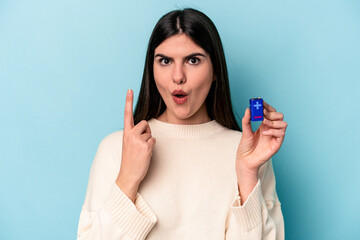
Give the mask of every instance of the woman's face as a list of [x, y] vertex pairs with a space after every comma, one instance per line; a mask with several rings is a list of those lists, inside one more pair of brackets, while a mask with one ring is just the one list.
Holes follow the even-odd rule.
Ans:
[[[159, 92], [167, 107], [165, 111], [158, 119], [165, 122], [177, 124], [197, 124], [210, 121], [206, 108], [205, 101], [212, 83], [214, 79], [213, 74], [213, 66], [209, 54], [204, 51], [201, 47], [197, 45], [185, 34], [179, 34], [171, 37], [162, 42], [155, 50], [154, 57], [154, 65], [153, 69], [155, 82]], [[173, 91], [180, 90], [184, 91], [185, 97], [173, 95], [178, 93]]]

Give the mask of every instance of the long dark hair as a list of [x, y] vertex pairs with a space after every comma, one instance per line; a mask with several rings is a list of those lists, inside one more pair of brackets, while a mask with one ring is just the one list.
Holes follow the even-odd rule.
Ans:
[[214, 23], [203, 13], [197, 10], [189, 8], [181, 10], [175, 10], [168, 13], [161, 17], [154, 28], [149, 41], [146, 57], [142, 81], [138, 99], [134, 113], [134, 123], [135, 125], [142, 120], [149, 120], [152, 118], [156, 118], [162, 114], [165, 110], [166, 106], [156, 86], [154, 78], [153, 69], [154, 56], [155, 48], [168, 38], [177, 34], [183, 33], [192, 39], [195, 43], [201, 47], [210, 55], [213, 67], [213, 71], [215, 79], [212, 84], [206, 99], [206, 105], [208, 114], [211, 120], [214, 120], [225, 127], [235, 130], [241, 131], [241, 129], [236, 121], [233, 111], [231, 102], [228, 75], [224, 53], [220, 37]]

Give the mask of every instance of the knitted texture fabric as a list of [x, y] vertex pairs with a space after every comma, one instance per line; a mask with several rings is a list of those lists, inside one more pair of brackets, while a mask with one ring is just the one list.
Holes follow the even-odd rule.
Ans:
[[216, 240], [284, 240], [284, 225], [280, 202], [277, 195], [275, 185], [275, 178], [271, 159], [260, 168], [258, 181], [252, 192], [242, 206], [239, 195], [235, 167], [237, 149], [241, 139], [242, 133], [238, 131], [228, 129], [213, 120], [207, 123], [188, 125], [182, 125], [166, 123], [154, 118], [148, 121], [152, 135], [156, 140], [149, 168], [146, 176], [141, 183], [134, 204], [114, 182], [120, 170], [121, 161], [123, 130], [116, 131], [104, 137], [100, 143], [93, 161], [90, 173], [85, 200], [81, 210], [77, 236], [78, 240], [91, 239], [146, 240], [189, 240], [193, 239]]

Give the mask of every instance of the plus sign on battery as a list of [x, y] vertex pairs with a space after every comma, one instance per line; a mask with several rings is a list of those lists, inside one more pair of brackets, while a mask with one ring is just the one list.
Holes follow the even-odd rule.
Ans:
[[260, 109], [258, 108], [262, 106], [262, 104], [259, 104], [258, 100], [255, 105], [253, 106], [257, 108], [258, 111]]

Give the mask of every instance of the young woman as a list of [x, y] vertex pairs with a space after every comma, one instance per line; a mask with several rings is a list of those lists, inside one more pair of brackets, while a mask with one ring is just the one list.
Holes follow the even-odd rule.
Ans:
[[135, 111], [133, 116], [133, 92], [129, 90], [126, 97], [124, 123], [124, 129], [110, 134], [101, 141], [92, 166], [85, 201], [81, 211], [78, 229], [78, 239], [119, 239], [124, 240], [157, 239], [192, 239], [221, 240], [284, 239], [284, 226], [280, 203], [276, 193], [274, 173], [271, 158], [279, 149], [284, 139], [287, 123], [283, 120], [284, 116], [264, 101], [264, 119], [257, 131], [253, 132], [250, 123], [250, 110], [247, 108], [242, 119], [242, 133], [235, 119], [232, 108], [226, 63], [220, 38], [215, 26], [207, 16], [193, 8], [169, 12], [161, 18], [156, 25], [150, 38], [140, 92]]

